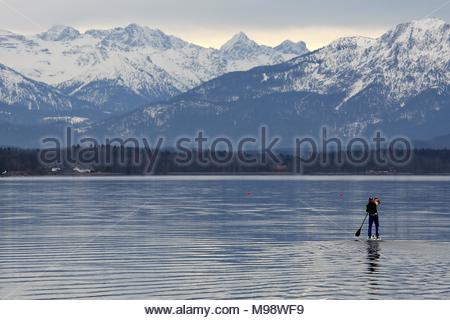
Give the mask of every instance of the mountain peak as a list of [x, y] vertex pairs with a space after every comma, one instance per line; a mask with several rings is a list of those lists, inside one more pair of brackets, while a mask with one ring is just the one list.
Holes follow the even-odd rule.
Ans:
[[37, 37], [43, 40], [50, 41], [66, 41], [73, 40], [80, 36], [80, 32], [72, 27], [60, 25], [55, 25], [45, 32], [38, 34]]
[[130, 33], [145, 33], [145, 31], [146, 27], [143, 27], [135, 23], [131, 23], [125, 27], [124, 30]]
[[302, 55], [305, 53], [309, 52], [304, 41], [300, 41], [296, 43], [290, 40], [286, 40], [274, 48], [276, 50], [283, 53], [287, 54], [291, 54]]
[[258, 46], [258, 44], [252, 40], [243, 32], [240, 32], [236, 34], [219, 49], [223, 51], [228, 51], [233, 49], [237, 47], [241, 48], [246, 47], [253, 47]]
[[420, 33], [430, 31], [437, 31], [441, 29], [448, 24], [443, 20], [436, 18], [426, 18], [418, 20], [414, 20], [410, 22], [402, 23], [396, 26], [386, 33], [388, 34], [391, 33], [391, 34], [395, 33], [396, 34], [407, 32], [408, 33]]
[[392, 46], [396, 45], [400, 47], [406, 47], [404, 46], [412, 47], [421, 44], [422, 46], [419, 50], [424, 49], [429, 46], [432, 46], [436, 43], [440, 43], [443, 39], [448, 41], [450, 26], [445, 21], [435, 18], [425, 18], [427, 19], [415, 20], [410, 22], [402, 23], [394, 27], [381, 36], [380, 40], [388, 46]]
[[245, 33], [241, 31], [241, 32], [236, 33], [231, 39], [231, 40], [236, 41], [251, 41], [249, 37]]
[[446, 23], [445, 21], [438, 18], [423, 18], [425, 19], [413, 20], [408, 24], [416, 28], [423, 29], [432, 29], [439, 28], [445, 25]]
[[123, 28], [116, 28], [110, 31], [106, 36], [102, 41], [103, 44], [109, 46], [116, 46], [124, 48], [137, 47], [150, 47], [157, 48], [161, 50], [165, 50], [177, 45], [179, 46], [183, 44], [180, 39], [167, 35], [159, 29], [152, 29], [148, 27], [142, 26], [133, 23]]

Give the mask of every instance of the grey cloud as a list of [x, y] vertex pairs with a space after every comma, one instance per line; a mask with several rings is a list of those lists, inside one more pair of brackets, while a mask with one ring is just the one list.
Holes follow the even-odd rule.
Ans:
[[421, 18], [433, 12], [432, 15], [446, 20], [450, 17], [450, 3], [437, 11], [432, 12], [447, 2], [442, 0], [410, 0], [390, 1], [386, 0], [370, 1], [344, 0], [340, 1], [332, 0], [317, 1], [289, 0], [184, 0], [129, 0], [125, 1], [113, 0], [79, 0], [75, 1], [45, 0], [36, 1], [24, 0], [1, 0], [0, 5], [0, 29], [40, 31], [39, 27], [48, 27], [55, 24], [85, 26], [106, 24], [111, 25], [121, 25], [131, 22], [135, 22], [153, 27], [167, 28], [225, 28], [230, 27], [243, 29], [252, 28], [275, 28], [318, 26], [354, 27], [363, 26], [389, 26], [404, 21]]

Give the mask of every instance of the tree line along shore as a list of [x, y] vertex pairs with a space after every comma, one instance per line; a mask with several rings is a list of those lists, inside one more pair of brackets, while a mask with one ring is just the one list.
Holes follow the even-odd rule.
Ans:
[[[265, 155], [254, 152], [241, 154], [222, 151], [212, 152], [207, 150], [200, 153], [192, 149], [189, 159], [175, 151], [165, 150], [151, 150], [151, 157], [147, 156], [146, 150], [126, 147], [110, 147], [106, 146], [86, 147], [74, 146], [74, 147], [57, 150], [25, 149], [10, 147], [0, 147], [0, 177], [13, 176], [76, 175], [141, 175], [152, 174], [159, 175], [182, 174], [312, 174], [356, 174], [363, 175], [380, 174], [384, 175], [407, 174], [450, 174], [450, 150], [415, 149], [410, 151], [410, 155], [407, 161], [392, 161], [393, 155], [399, 150], [382, 150], [378, 152], [345, 151], [311, 154], [297, 156], [287, 152], [278, 152], [273, 155]], [[386, 161], [379, 161], [380, 156]]]

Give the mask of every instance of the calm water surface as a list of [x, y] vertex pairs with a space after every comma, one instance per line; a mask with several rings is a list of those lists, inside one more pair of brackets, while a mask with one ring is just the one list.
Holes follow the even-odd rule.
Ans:
[[[223, 299], [285, 299], [323, 298], [346, 299], [415, 299], [429, 298], [450, 299], [450, 179], [322, 177], [317, 178], [255, 177], [171, 177], [167, 178], [88, 178], [0, 179], [0, 299]], [[365, 228], [358, 242], [353, 235], [364, 217], [365, 202], [370, 195], [382, 196], [383, 203], [380, 210], [383, 241], [367, 243]]]

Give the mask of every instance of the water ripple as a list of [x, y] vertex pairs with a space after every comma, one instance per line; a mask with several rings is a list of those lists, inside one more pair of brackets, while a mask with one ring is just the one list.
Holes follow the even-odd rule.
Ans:
[[[4, 299], [284, 299], [450, 299], [450, 241], [449, 204], [445, 200], [450, 188], [449, 181], [416, 181], [313, 180], [309, 181], [261, 179], [231, 180], [143, 179], [128, 181], [121, 178], [101, 180], [7, 180], [0, 183], [0, 191], [3, 196], [0, 207], [0, 297]], [[381, 218], [384, 242], [355, 241], [352, 235], [364, 216], [364, 200], [371, 194], [383, 195]], [[423, 193], [423, 188], [434, 189], [433, 193]]]

